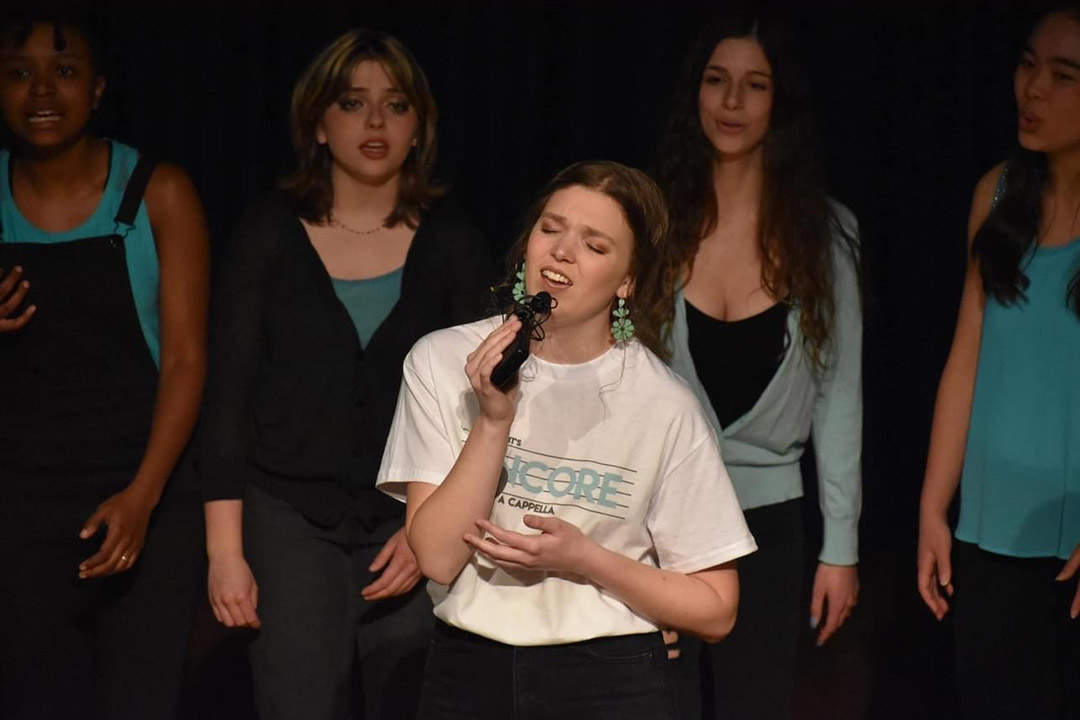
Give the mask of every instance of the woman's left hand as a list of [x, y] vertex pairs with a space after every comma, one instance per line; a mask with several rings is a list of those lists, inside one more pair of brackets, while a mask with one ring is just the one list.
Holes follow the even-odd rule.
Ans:
[[814, 580], [810, 613], [810, 623], [812, 628], [817, 628], [822, 618], [823, 611], [827, 609], [827, 615], [824, 626], [818, 636], [817, 646], [822, 646], [846, 620], [857, 603], [859, 588], [857, 566], [844, 566], [819, 563]]
[[[1057, 581], [1063, 582], [1075, 578], [1080, 568], [1080, 542], [1074, 550], [1061, 571], [1056, 578]], [[1080, 614], [1080, 583], [1078, 583], [1070, 609], [1070, 617], [1075, 620]]]
[[129, 570], [133, 567], [143, 547], [150, 517], [157, 503], [157, 497], [142, 487], [134, 483], [102, 502], [84, 524], [79, 534], [80, 539], [88, 539], [95, 535], [103, 522], [108, 526], [106, 536], [98, 551], [79, 565], [79, 578], [86, 579], [101, 577]]
[[[539, 535], [531, 534], [527, 535], [508, 530], [486, 520], [477, 520], [476, 524], [482, 535], [465, 534], [464, 539], [475, 550], [502, 568], [555, 571], [582, 574], [581, 568], [585, 552], [593, 543], [576, 526], [554, 517], [542, 517], [534, 515], [525, 515], [523, 521], [527, 527], [542, 531]], [[489, 533], [497, 542], [482, 537], [483, 533]]]

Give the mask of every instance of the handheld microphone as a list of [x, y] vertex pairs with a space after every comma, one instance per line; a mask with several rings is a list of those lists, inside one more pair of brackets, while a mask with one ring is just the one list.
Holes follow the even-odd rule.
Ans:
[[501, 360], [492, 371], [491, 382], [504, 392], [512, 386], [519, 368], [529, 356], [531, 340], [542, 340], [544, 336], [541, 326], [550, 316], [551, 310], [557, 305], [557, 301], [547, 292], [542, 291], [534, 296], [526, 296], [514, 310], [513, 314], [518, 316], [522, 324], [513, 341], [504, 352]]

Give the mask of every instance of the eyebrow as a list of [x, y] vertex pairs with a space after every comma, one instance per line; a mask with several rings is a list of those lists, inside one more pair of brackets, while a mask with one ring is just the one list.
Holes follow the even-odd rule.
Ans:
[[1053, 64], [1063, 65], [1075, 70], [1080, 71], [1080, 63], [1070, 58], [1059, 56], [1055, 56], [1050, 59], [1050, 63]]
[[[5, 49], [0, 51], [0, 54], [6, 59], [29, 59], [33, 56], [19, 50], [11, 51]], [[68, 51], [56, 52], [53, 57], [60, 59], [73, 59], [77, 60], [83, 58], [80, 54]]]
[[[1071, 58], [1063, 56], [1052, 56], [1049, 60], [1049, 64], [1061, 65], [1075, 70], [1080, 71], [1080, 62]], [[1037, 55], [1029, 44], [1024, 49], [1023, 54], [1031, 55], [1037, 58]]]
[[[758, 75], [772, 79], [771, 73], [761, 70], [755, 70], [751, 69], [745, 73], [749, 75]], [[717, 65], [708, 65], [705, 70], [721, 71], [730, 73], [729, 69], [723, 66]]]
[[[389, 86], [383, 89], [385, 92], [404, 95], [404, 92], [395, 86]], [[347, 90], [355, 92], [371, 92], [370, 88], [363, 86], [352, 86]]]
[[[613, 243], [617, 242], [612, 237], [588, 225], [583, 225], [586, 237], [599, 237], [607, 240]], [[556, 213], [548, 211], [544, 211], [540, 217], [552, 219], [565, 225], [569, 225], [567, 218]]]

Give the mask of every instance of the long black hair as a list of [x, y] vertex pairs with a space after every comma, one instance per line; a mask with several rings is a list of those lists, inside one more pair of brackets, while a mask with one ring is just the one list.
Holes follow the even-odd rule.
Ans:
[[[1030, 282], [1021, 267], [1023, 259], [1037, 241], [1042, 219], [1043, 197], [1050, 177], [1048, 159], [1044, 153], [1027, 150], [1017, 145], [1012, 153], [1001, 181], [1002, 190], [989, 214], [973, 238], [971, 253], [978, 264], [985, 293], [1004, 305], [1017, 304], [1025, 299], [1025, 292]], [[1066, 293], [1066, 303], [1080, 318], [1080, 266], [1070, 280]], [[1042, 18], [1055, 14], [1065, 14], [1080, 22], [1080, 2], [1073, 1], [1061, 4]]]

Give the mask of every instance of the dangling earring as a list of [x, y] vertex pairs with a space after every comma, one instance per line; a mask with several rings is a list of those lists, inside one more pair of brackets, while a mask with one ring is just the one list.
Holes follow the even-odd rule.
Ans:
[[515, 273], [517, 280], [513, 286], [512, 293], [515, 302], [520, 302], [526, 297], [525, 280], [525, 263], [523, 260], [522, 262], [520, 270]]
[[611, 333], [615, 340], [619, 342], [624, 342], [630, 340], [633, 336], [635, 331], [635, 327], [629, 317], [630, 312], [625, 306], [625, 299], [620, 298], [617, 306], [612, 312], [613, 320], [611, 328]]

